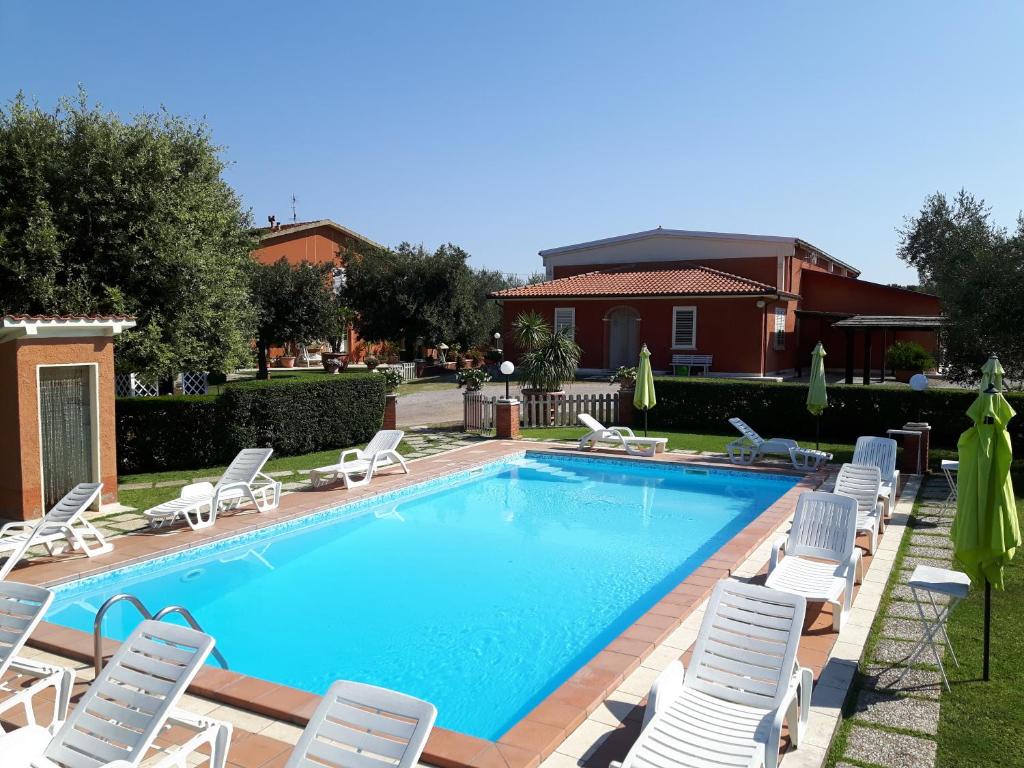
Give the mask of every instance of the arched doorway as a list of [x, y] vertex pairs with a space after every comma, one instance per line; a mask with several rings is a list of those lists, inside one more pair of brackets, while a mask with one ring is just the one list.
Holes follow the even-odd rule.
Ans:
[[640, 315], [634, 308], [626, 306], [622, 306], [609, 311], [605, 318], [607, 325], [607, 359], [609, 368], [616, 369], [620, 366], [633, 366], [637, 364], [639, 352], [639, 333]]

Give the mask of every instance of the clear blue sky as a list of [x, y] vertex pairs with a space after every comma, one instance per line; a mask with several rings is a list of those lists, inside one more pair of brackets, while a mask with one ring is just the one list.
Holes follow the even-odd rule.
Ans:
[[124, 116], [164, 105], [173, 112], [207, 119], [231, 164], [227, 176], [261, 224], [270, 212], [290, 221], [290, 195], [297, 194], [299, 219], [329, 217], [381, 242], [458, 243], [470, 251], [476, 264], [524, 274], [539, 268], [539, 249], [659, 226], [799, 236], [864, 269], [864, 278], [888, 282], [916, 279], [895, 257], [896, 228], [932, 192], [967, 188], [991, 202], [998, 219], [1009, 226], [1024, 203], [1024, 4], [945, 2], [822, 3], [818, 2], [367, 2], [355, 3], [169, 2], [155, 3], [0, 0], [0, 98], [7, 100], [20, 89], [47, 107], [82, 83], [92, 98]]

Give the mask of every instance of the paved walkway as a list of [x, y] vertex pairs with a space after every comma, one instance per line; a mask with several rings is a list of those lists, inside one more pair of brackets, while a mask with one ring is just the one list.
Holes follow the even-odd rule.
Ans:
[[[949, 537], [949, 529], [955, 509], [943, 509], [942, 504], [948, 490], [943, 480], [932, 477], [920, 494], [921, 505], [912, 518], [909, 529], [910, 543], [898, 565], [899, 570], [888, 586], [889, 603], [874, 646], [861, 662], [859, 672], [862, 685], [845, 745], [844, 760], [856, 761], [856, 766], [880, 766], [884, 768], [934, 768], [937, 750], [936, 737], [939, 719], [942, 684], [938, 670], [927, 650], [916, 658], [902, 681], [896, 680], [907, 666], [906, 657], [915, 641], [921, 637], [923, 626], [906, 582], [917, 564], [951, 568], [952, 546]], [[836, 768], [855, 768], [854, 763], [839, 761]]]

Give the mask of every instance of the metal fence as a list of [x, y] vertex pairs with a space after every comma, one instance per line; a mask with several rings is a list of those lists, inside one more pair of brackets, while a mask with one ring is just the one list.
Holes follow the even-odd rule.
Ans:
[[[578, 426], [578, 414], [588, 413], [603, 424], [613, 424], [618, 421], [619, 407], [619, 392], [605, 394], [533, 395], [522, 397], [520, 407], [520, 426], [525, 427], [557, 427]], [[498, 398], [477, 393], [465, 393], [464, 398], [464, 428], [468, 431], [486, 431], [495, 427], [495, 409]]]

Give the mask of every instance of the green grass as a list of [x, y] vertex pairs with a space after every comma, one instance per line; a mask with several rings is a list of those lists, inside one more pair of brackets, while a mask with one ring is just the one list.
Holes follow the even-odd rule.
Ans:
[[[1024, 553], [1019, 552], [1005, 572], [1005, 591], [992, 591], [991, 680], [987, 683], [982, 681], [983, 588], [973, 588], [969, 597], [955, 608], [946, 629], [960, 662], [959, 670], [950, 662], [945, 666], [953, 690], [942, 695], [938, 740], [937, 768], [1000, 768], [1024, 765], [1024, 621]], [[1018, 514], [1024, 527], [1024, 497], [1017, 500]]]

